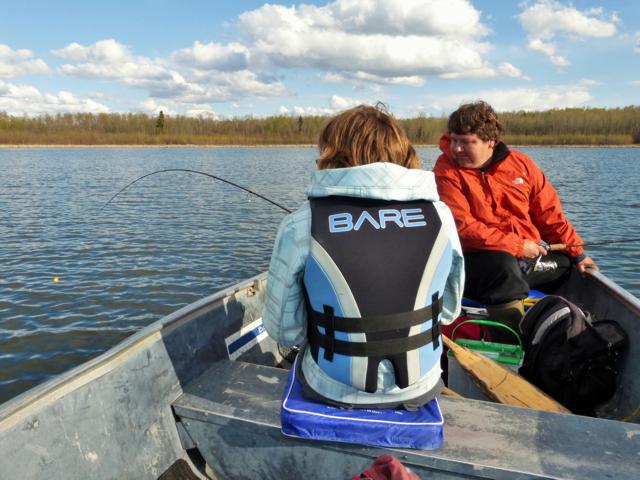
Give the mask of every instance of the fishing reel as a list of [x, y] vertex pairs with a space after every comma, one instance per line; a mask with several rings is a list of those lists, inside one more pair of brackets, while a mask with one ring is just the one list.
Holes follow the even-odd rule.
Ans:
[[[549, 272], [557, 270], [558, 266], [557, 262], [552, 260], [543, 260], [544, 256], [540, 254], [533, 259], [527, 260], [522, 259], [518, 261], [521, 270], [526, 276], [534, 272]], [[550, 245], [543, 241], [539, 241], [539, 245], [545, 248], [548, 252], [550, 249]]]

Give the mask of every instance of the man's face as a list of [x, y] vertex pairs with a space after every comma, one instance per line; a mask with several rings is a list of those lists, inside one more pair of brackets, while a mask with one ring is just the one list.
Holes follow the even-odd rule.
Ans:
[[490, 160], [493, 154], [493, 150], [496, 142], [493, 140], [484, 141], [476, 134], [460, 134], [450, 133], [451, 143], [451, 153], [453, 158], [460, 167], [469, 168], [480, 168], [486, 165]]

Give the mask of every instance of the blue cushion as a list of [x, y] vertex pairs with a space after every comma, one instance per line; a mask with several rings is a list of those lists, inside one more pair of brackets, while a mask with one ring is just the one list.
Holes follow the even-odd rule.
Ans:
[[294, 437], [330, 441], [354, 443], [363, 445], [399, 448], [433, 449], [442, 447], [444, 422], [438, 401], [434, 399], [415, 411], [409, 411], [402, 409], [344, 409], [306, 399], [302, 394], [302, 387], [295, 374], [295, 364], [291, 368], [287, 384], [282, 398], [281, 421], [283, 434]]
[[[463, 298], [461, 303], [463, 307], [485, 308], [485, 304], [479, 301], [467, 298]], [[538, 299], [542, 298], [546, 295], [538, 290], [530, 289], [528, 296], [525, 300]]]

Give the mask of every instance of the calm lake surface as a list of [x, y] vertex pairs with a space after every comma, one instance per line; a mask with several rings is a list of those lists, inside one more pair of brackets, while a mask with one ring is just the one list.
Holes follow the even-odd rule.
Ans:
[[[0, 149], [0, 403], [53, 376], [99, 354], [127, 336], [176, 309], [231, 284], [266, 270], [277, 227], [284, 213], [272, 205], [235, 188], [200, 175], [181, 173], [163, 173], [141, 180], [117, 197], [105, 210], [100, 209], [120, 189], [138, 177], [160, 169], [183, 168], [210, 172], [260, 193], [292, 210], [304, 200], [304, 188], [315, 166], [316, 150], [312, 148], [218, 148], [212, 149], [78, 148], [70, 149]], [[586, 241], [640, 237], [640, 195], [640, 150], [629, 148], [521, 148], [538, 162], [561, 196], [566, 213]], [[640, 242], [588, 248], [605, 274], [635, 295], [640, 295]], [[426, 169], [431, 169], [439, 151], [434, 148], [418, 149]]]

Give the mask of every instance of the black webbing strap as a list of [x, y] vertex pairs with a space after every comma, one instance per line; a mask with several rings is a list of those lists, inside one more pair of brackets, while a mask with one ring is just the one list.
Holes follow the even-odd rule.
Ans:
[[[323, 313], [313, 310], [305, 287], [304, 292], [307, 308], [308, 327], [307, 332], [310, 345], [315, 359], [320, 348], [324, 349], [324, 360], [332, 361], [335, 353], [349, 356], [382, 357], [404, 353], [419, 348], [432, 342], [435, 351], [439, 346], [441, 330], [438, 318], [443, 306], [443, 298], [439, 297], [437, 290], [432, 296], [432, 304], [417, 310], [406, 312], [382, 315], [374, 315], [363, 317], [340, 317], [334, 315], [334, 308], [323, 304]], [[390, 336], [397, 336], [398, 330], [406, 329], [425, 323], [430, 317], [433, 326], [429, 330], [416, 335], [380, 340], [368, 340], [364, 342], [353, 342], [335, 339], [335, 331], [350, 333], [358, 333], [389, 332]], [[326, 332], [321, 334], [317, 327], [322, 327]]]
[[438, 292], [435, 292], [432, 296], [432, 313], [431, 311], [432, 326], [431, 330], [432, 334], [433, 344], [433, 349], [436, 350], [439, 346], [440, 336], [441, 332], [440, 323], [438, 320], [438, 317], [442, 308], [443, 302], [442, 298], [438, 298]]
[[[324, 311], [324, 316], [329, 318], [328, 324], [325, 324], [325, 337], [328, 341], [328, 347], [324, 351], [324, 359], [328, 361], [332, 361], [334, 353], [335, 333], [335, 323], [334, 308], [327, 305], [323, 305]], [[312, 330], [319, 333], [316, 328], [312, 328]]]
[[334, 354], [339, 354], [348, 356], [371, 357], [385, 357], [402, 353], [417, 349], [431, 342], [433, 333], [431, 329], [409, 337], [361, 342], [354, 342], [338, 340], [334, 337], [320, 333], [317, 329], [310, 329], [308, 332], [309, 340], [311, 345], [318, 348], [324, 348], [325, 352], [325, 359], [329, 360], [326, 353], [331, 351], [330, 355], [332, 359]]
[[318, 312], [310, 308], [308, 310], [308, 317], [309, 327], [320, 327], [328, 329], [336, 330], [347, 333], [366, 333], [381, 332], [408, 328], [422, 324], [429, 318], [433, 319], [437, 318], [442, 308], [443, 303], [443, 299], [438, 297], [437, 291], [432, 297], [432, 304], [414, 311], [383, 315], [374, 315], [362, 317], [335, 317], [333, 308], [324, 305], [324, 312]]

